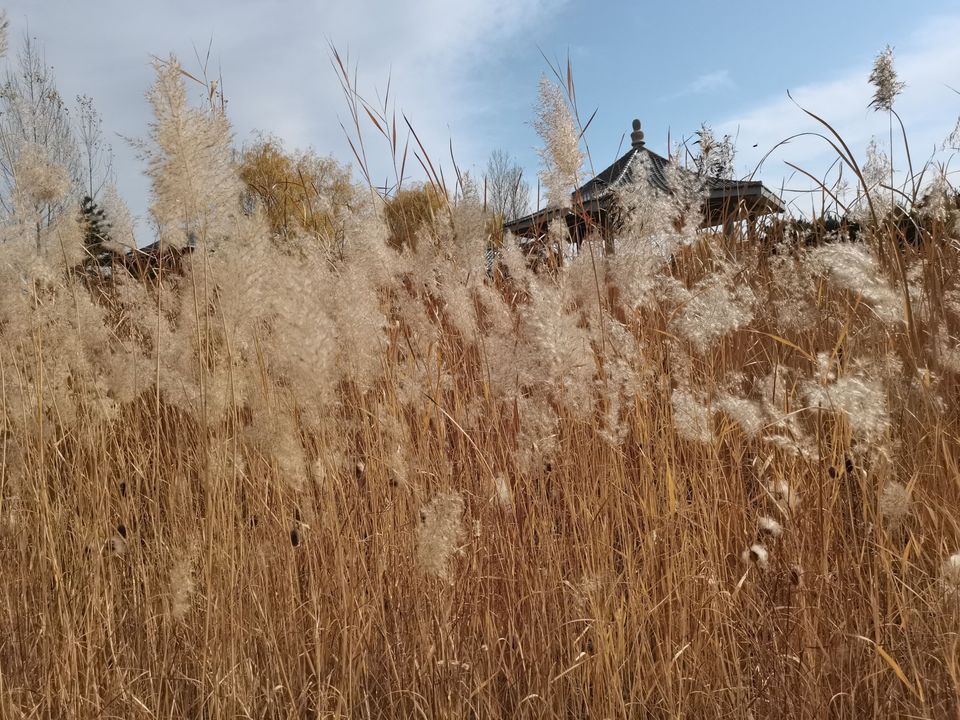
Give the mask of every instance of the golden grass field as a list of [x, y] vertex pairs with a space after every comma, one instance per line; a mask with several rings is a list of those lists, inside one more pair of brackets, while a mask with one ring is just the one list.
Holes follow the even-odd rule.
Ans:
[[960, 682], [960, 345], [960, 256], [957, 195], [944, 184], [883, 209], [884, 188], [862, 198], [859, 235], [796, 239], [785, 223], [697, 232], [696, 205], [634, 188], [615, 254], [589, 240], [576, 252], [548, 251], [536, 273], [511, 239], [496, 246], [482, 202], [468, 192], [445, 194], [402, 244], [391, 234], [382, 197], [358, 186], [336, 218], [336, 237], [304, 234], [278, 244], [261, 212], [245, 210], [226, 117], [216, 107], [191, 106], [177, 65], [159, 63], [148, 168], [154, 184], [153, 213], [168, 260], [139, 275], [115, 266], [109, 279], [85, 273], [82, 232], [72, 212], [43, 224], [31, 213], [58, 190], [50, 168], [24, 172], [22, 209], [0, 241], [0, 718], [600, 718], [957, 717]]

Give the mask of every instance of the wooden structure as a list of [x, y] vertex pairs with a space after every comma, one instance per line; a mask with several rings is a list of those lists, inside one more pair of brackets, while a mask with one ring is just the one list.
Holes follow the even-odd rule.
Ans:
[[[590, 231], [598, 231], [608, 242], [620, 215], [616, 201], [617, 189], [639, 180], [635, 175], [646, 170], [646, 180], [652, 187], [664, 193], [671, 193], [667, 172], [671, 161], [646, 147], [640, 121], [635, 119], [631, 136], [631, 147], [624, 155], [573, 193], [571, 208], [549, 207], [506, 223], [504, 228], [523, 240], [534, 241], [544, 237], [550, 222], [559, 217], [566, 221], [572, 241], [579, 244]], [[706, 181], [706, 194], [703, 212], [703, 227], [727, 225], [743, 220], [753, 220], [764, 215], [783, 212], [784, 206], [778, 197], [757, 181], [741, 181], [709, 176]], [[681, 173], [693, 172], [681, 169]]]
[[192, 234], [187, 244], [181, 247], [166, 245], [161, 245], [159, 240], [143, 247], [131, 250], [113, 262], [114, 267], [119, 264], [123, 267], [133, 276], [141, 280], [155, 280], [162, 275], [182, 275], [184, 258], [195, 250], [196, 244]]

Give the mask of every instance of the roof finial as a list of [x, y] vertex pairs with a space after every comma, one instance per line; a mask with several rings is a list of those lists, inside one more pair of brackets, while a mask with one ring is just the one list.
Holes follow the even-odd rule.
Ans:
[[645, 145], [644, 134], [641, 128], [641, 123], [639, 119], [634, 119], [632, 124], [633, 130], [631, 137], [632, 147], [637, 148], [641, 148]]

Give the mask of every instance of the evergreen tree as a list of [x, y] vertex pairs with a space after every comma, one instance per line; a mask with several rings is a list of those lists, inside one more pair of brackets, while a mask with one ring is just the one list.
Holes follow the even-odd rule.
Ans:
[[105, 212], [89, 195], [85, 195], [81, 201], [80, 209], [81, 219], [84, 235], [84, 243], [89, 255], [88, 263], [93, 262], [101, 264], [102, 257], [109, 254], [106, 245], [110, 238], [110, 224], [107, 219]]

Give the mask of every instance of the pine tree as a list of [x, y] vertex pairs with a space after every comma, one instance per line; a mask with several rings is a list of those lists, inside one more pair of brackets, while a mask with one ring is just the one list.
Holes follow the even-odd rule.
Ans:
[[87, 264], [93, 263], [100, 264], [104, 256], [110, 254], [105, 245], [110, 241], [110, 224], [107, 219], [105, 212], [88, 194], [82, 198], [80, 207], [81, 221], [84, 233], [84, 243], [89, 257]]

